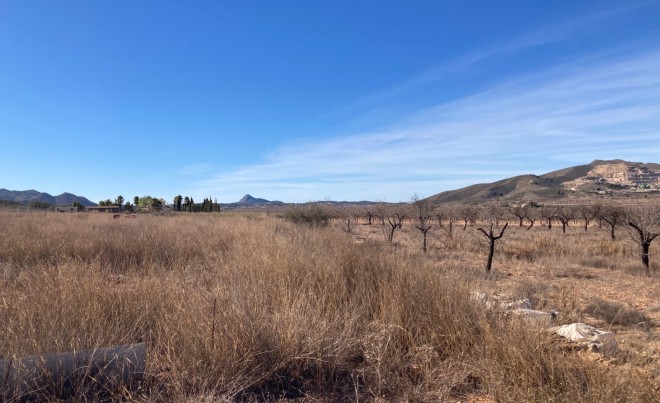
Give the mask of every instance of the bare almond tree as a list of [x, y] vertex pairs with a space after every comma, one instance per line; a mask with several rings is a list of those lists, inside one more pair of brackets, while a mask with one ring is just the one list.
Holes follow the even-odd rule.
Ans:
[[615, 228], [620, 224], [625, 223], [625, 212], [623, 208], [615, 206], [608, 206], [600, 209], [600, 219], [605, 222], [610, 226], [610, 231], [611, 239], [614, 240], [616, 239], [615, 234]]
[[375, 215], [375, 212], [370, 209], [370, 210], [366, 212], [367, 217], [368, 221], [368, 225], [372, 225], [372, 222]]
[[552, 230], [552, 223], [554, 219], [555, 221], [557, 211], [557, 207], [548, 207], [544, 206], [542, 207], [541, 216], [541, 220], [542, 222], [546, 220], [547, 220], [547, 224], [548, 230]]
[[554, 216], [557, 220], [559, 220], [562, 225], [562, 232], [566, 234], [566, 229], [569, 225], [571, 220], [575, 220], [575, 212], [573, 208], [564, 206], [566, 207], [559, 208], [556, 212]]
[[413, 205], [417, 218], [416, 226], [414, 227], [420, 231], [423, 237], [422, 249], [425, 254], [427, 250], [427, 237], [428, 233], [432, 228], [431, 222], [432, 212], [432, 207], [427, 200], [420, 200], [419, 196], [415, 194], [412, 198]]
[[649, 253], [650, 245], [654, 239], [660, 235], [660, 206], [649, 206], [647, 207], [640, 207], [629, 209], [627, 216], [627, 223], [629, 227], [632, 240], [641, 246], [641, 256], [642, 262], [645, 268], [645, 274], [650, 277], [649, 258]]
[[517, 218], [518, 218], [519, 227], [523, 227], [523, 220], [527, 217], [528, 213], [528, 209], [526, 206], [520, 205], [515, 205], [509, 208], [509, 213]]
[[587, 232], [590, 222], [598, 217], [600, 208], [599, 204], [594, 205], [583, 205], [578, 208], [578, 214], [580, 218], [584, 221], [584, 231]]
[[350, 205], [343, 206], [341, 205], [331, 207], [327, 209], [332, 219], [339, 221], [339, 227], [344, 231], [348, 233], [353, 233], [353, 225], [357, 224], [358, 213], [354, 207]]
[[491, 205], [486, 208], [487, 215], [493, 219], [495, 223], [495, 226], [500, 226], [500, 222], [506, 222], [509, 214], [508, 210], [495, 205]]
[[434, 215], [437, 220], [437, 224], [439, 228], [444, 226], [444, 221], [447, 217], [446, 211], [447, 210], [436, 207], [434, 210]]
[[460, 219], [464, 221], [463, 230], [465, 231], [469, 223], [474, 223], [478, 215], [479, 211], [476, 207], [472, 206], [465, 206], [459, 210]]
[[402, 228], [402, 223], [406, 216], [404, 209], [399, 206], [392, 205], [386, 207], [383, 203], [376, 207], [377, 216], [381, 219], [381, 224], [383, 228], [383, 231], [388, 242], [392, 243], [393, 241], [395, 231]]
[[526, 212], [525, 219], [529, 222], [529, 226], [525, 229], [529, 230], [533, 227], [537, 219], [539, 219], [539, 213], [534, 209], [530, 208], [526, 208]]
[[[445, 206], [441, 207], [435, 207], [436, 214], [435, 215], [438, 220], [438, 226], [446, 231], [450, 238], [454, 237], [453, 236], [453, 230], [454, 224], [458, 216], [456, 207], [451, 206]], [[444, 224], [443, 220], [447, 220], [447, 225]]]
[[486, 210], [482, 212], [483, 214], [480, 221], [481, 225], [476, 229], [483, 234], [488, 241], [489, 249], [488, 257], [486, 263], [485, 270], [488, 275], [491, 271], [495, 248], [496, 241], [502, 238], [506, 229], [507, 229], [509, 223], [505, 221], [503, 227], [498, 224], [502, 221], [497, 219], [498, 218], [493, 216]]
[[387, 214], [388, 208], [388, 206], [381, 202], [376, 204], [373, 209], [373, 218], [375, 218], [379, 221], [381, 225], [385, 225], [385, 218]]

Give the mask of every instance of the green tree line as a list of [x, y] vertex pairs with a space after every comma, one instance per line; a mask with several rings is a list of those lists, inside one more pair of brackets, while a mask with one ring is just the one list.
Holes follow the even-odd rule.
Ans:
[[[151, 196], [134, 196], [133, 203], [127, 201], [121, 194], [113, 200], [109, 198], [98, 202], [99, 206], [109, 206], [114, 205], [119, 206], [122, 211], [136, 211], [141, 208], [155, 209], [162, 208], [165, 204], [165, 200]], [[173, 198], [173, 208], [175, 211], [188, 212], [220, 212], [221, 208], [218, 202], [210, 197], [206, 198], [200, 203], [196, 203], [192, 197], [178, 195]]]
[[202, 203], [196, 203], [192, 197], [178, 195], [174, 197], [173, 203], [175, 211], [188, 212], [220, 212], [221, 210], [220, 204], [217, 202], [217, 198], [215, 201], [210, 197], [203, 199]]

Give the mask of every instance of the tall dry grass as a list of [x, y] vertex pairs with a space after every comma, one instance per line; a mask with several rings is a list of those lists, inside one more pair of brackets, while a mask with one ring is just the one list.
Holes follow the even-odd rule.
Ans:
[[559, 348], [547, 332], [536, 330], [488, 310], [468, 297], [478, 279], [462, 270], [438, 270], [432, 259], [398, 249], [355, 244], [346, 234], [334, 228], [313, 228], [287, 223], [275, 217], [195, 214], [114, 220], [102, 215], [0, 213], [3, 246], [0, 250], [0, 324], [0, 357], [11, 357], [144, 341], [148, 346], [148, 374], [140, 391], [115, 391], [117, 399], [144, 401], [175, 401], [224, 400], [255, 401], [294, 398], [327, 401], [443, 401], [479, 396], [498, 401], [658, 401], [658, 394], [648, 376], [631, 366], [605, 370], [597, 363]]

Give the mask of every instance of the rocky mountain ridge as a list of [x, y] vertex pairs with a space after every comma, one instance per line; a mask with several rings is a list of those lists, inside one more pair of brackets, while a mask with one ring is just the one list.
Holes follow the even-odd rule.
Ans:
[[475, 204], [493, 201], [518, 202], [538, 201], [567, 198], [634, 196], [642, 194], [656, 193], [660, 194], [660, 164], [623, 161], [624, 160], [594, 160], [589, 164], [570, 167], [540, 175], [529, 174], [517, 176], [486, 184], [478, 184], [455, 190], [442, 192], [426, 199], [435, 204], [449, 203], [470, 204]]

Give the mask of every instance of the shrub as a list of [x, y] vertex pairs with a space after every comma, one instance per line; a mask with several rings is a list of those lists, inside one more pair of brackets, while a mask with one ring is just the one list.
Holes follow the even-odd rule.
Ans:
[[613, 325], [634, 326], [640, 323], [649, 322], [649, 318], [641, 312], [637, 310], [625, 307], [623, 304], [611, 302], [598, 298], [593, 298], [585, 308], [585, 312], [596, 318], [601, 319]]
[[284, 217], [287, 221], [299, 224], [307, 224], [313, 226], [323, 226], [327, 225], [330, 219], [330, 214], [323, 209], [318, 203], [308, 203], [310, 204], [296, 206], [291, 208], [285, 212]]

